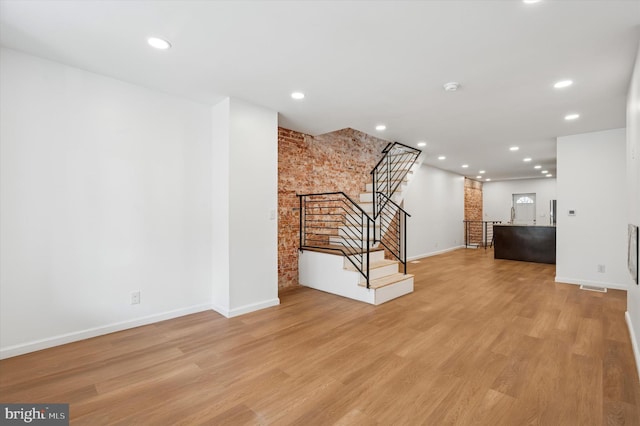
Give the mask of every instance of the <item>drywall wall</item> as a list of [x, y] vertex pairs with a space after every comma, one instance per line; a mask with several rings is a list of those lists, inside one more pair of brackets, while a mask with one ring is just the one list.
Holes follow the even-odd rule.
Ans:
[[[627, 108], [626, 168], [627, 172], [626, 178], [627, 186], [627, 222], [640, 227], [640, 49], [639, 47], [629, 90]], [[640, 375], [640, 286], [631, 283], [627, 295], [627, 321], [631, 333], [637, 367]]]
[[212, 251], [211, 263], [212, 271], [212, 305], [213, 309], [228, 316], [230, 309], [230, 250], [229, 220], [230, 212], [229, 206], [230, 166], [229, 157], [230, 145], [230, 99], [227, 98], [212, 107], [212, 148], [211, 152], [212, 172], [211, 178], [212, 200], [216, 200], [215, 206], [212, 210], [212, 225], [211, 229]]
[[[577, 284], [589, 284], [626, 289], [631, 282], [627, 269], [627, 198], [625, 166], [626, 133], [624, 128], [558, 138], [557, 151], [557, 248], [556, 281]], [[605, 272], [598, 272], [598, 265], [605, 266]], [[575, 216], [569, 216], [569, 210], [575, 210]]]
[[277, 113], [273, 111], [233, 98], [230, 101], [229, 199], [229, 226], [230, 244], [229, 248], [230, 264], [230, 317], [278, 304], [277, 247], [278, 156]]
[[[0, 344], [3, 357], [210, 308], [211, 302], [211, 193], [211, 107], [167, 95], [3, 48], [0, 55]], [[130, 294], [141, 291], [141, 304], [130, 305]]]
[[408, 221], [407, 256], [412, 259], [433, 255], [454, 249], [464, 244], [464, 177], [423, 164], [420, 168], [416, 170], [411, 183], [406, 192], [404, 207], [411, 215]]
[[549, 213], [550, 209], [550, 201], [556, 198], [556, 178], [542, 178], [540, 179], [528, 179], [504, 181], [492, 182], [484, 182], [483, 200], [484, 220], [491, 221], [496, 221], [509, 222], [511, 217], [512, 195], [519, 193], [536, 193], [536, 224], [541, 225], [548, 225], [550, 221]]

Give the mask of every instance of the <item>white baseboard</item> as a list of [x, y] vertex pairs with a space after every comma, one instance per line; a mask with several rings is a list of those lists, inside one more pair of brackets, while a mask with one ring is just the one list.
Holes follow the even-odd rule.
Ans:
[[231, 309], [217, 305], [212, 305], [212, 309], [225, 317], [230, 318], [238, 316], [255, 311], [278, 305], [280, 304], [279, 298], [275, 298], [268, 300], [264, 301], [246, 305], [239, 307]]
[[150, 324], [191, 314], [205, 311], [211, 309], [211, 304], [201, 304], [138, 318], [83, 330], [12, 346], [0, 349], [0, 359], [4, 359], [61, 345], [128, 329]]
[[628, 311], [624, 313], [631, 339], [633, 351], [635, 359], [636, 367], [638, 375], [640, 379], [640, 351], [636, 337], [635, 329]]
[[628, 290], [628, 286], [624, 284], [596, 281], [588, 280], [584, 280], [572, 278], [563, 277], [555, 276], [555, 282], [560, 283], [579, 285], [587, 285], [591, 286], [604, 287], [609, 289]]
[[412, 261], [418, 259], [434, 256], [442, 254], [459, 249], [466, 247], [464, 245], [460, 245], [433, 252], [426, 253], [413, 256], [407, 258], [407, 261]]

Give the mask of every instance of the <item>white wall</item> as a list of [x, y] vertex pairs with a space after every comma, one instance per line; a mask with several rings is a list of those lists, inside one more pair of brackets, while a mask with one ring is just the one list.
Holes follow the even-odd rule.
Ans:
[[496, 221], [509, 222], [512, 203], [512, 195], [518, 193], [536, 193], [536, 225], [546, 225], [550, 224], [549, 212], [550, 210], [550, 201], [556, 198], [556, 178], [542, 178], [540, 179], [527, 179], [506, 181], [490, 182], [483, 183], [483, 210], [484, 220], [491, 221]]
[[[0, 53], [0, 341], [2, 357], [209, 308], [211, 304], [211, 200], [211, 107], [167, 95], [3, 48]], [[130, 305], [130, 292], [141, 290], [141, 305]]]
[[459, 247], [464, 244], [464, 177], [459, 175], [428, 166], [423, 164], [416, 172], [404, 198], [404, 208], [411, 216], [408, 221], [407, 255], [410, 260], [444, 252]]
[[213, 198], [214, 202], [213, 219], [213, 308], [228, 318], [259, 309], [279, 304], [277, 277], [277, 222], [276, 218], [277, 196], [277, 113], [273, 111], [239, 100], [228, 98], [213, 107], [212, 119], [213, 129]]
[[[625, 186], [625, 128], [558, 138], [557, 151], [557, 193], [558, 199], [556, 281], [577, 284], [589, 284], [626, 289], [631, 282], [627, 269], [627, 192]], [[606, 271], [602, 273], [597, 272], [598, 265], [605, 265]], [[570, 209], [577, 211], [575, 216], [567, 216]]]
[[230, 129], [231, 133], [230, 146], [230, 234], [231, 238], [230, 251], [230, 317], [258, 309], [279, 304], [278, 293], [277, 260], [278, 245], [277, 228], [277, 165], [278, 159], [277, 112], [235, 99], [230, 100]]
[[[640, 48], [637, 55], [628, 97], [627, 112], [627, 139], [626, 144], [627, 174], [626, 178], [627, 186], [627, 222], [640, 226]], [[638, 346], [640, 342], [640, 287], [634, 284], [630, 284], [627, 296], [627, 321], [631, 332], [636, 360], [636, 365], [640, 375], [640, 351]]]

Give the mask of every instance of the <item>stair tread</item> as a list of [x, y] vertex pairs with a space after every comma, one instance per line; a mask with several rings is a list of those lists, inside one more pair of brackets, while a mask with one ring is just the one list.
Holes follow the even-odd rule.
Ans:
[[[366, 250], [355, 249], [335, 244], [327, 244], [329, 245], [315, 246], [312, 247], [304, 246], [299, 249], [304, 250], [318, 252], [322, 253], [342, 256], [346, 255], [350, 255], [366, 253]], [[381, 251], [384, 249], [379, 247], [373, 248], [373, 247], [368, 251], [373, 252]]]
[[[379, 278], [370, 280], [369, 287], [375, 289], [398, 283], [410, 278], [412, 278], [415, 276], [412, 274], [404, 274], [399, 272], [394, 274]], [[361, 286], [366, 287], [366, 282], [358, 284]]]
[[[380, 268], [391, 265], [396, 265], [400, 262], [394, 260], [382, 259], [382, 260], [371, 262], [370, 269], [369, 267], [370, 270]], [[355, 267], [351, 264], [350, 265], [349, 263], [345, 269], [352, 271], [357, 271]]]

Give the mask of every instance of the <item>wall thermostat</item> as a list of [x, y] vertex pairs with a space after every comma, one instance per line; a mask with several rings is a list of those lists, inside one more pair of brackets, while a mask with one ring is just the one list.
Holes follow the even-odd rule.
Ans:
[[576, 210], [568, 210], [568, 215], [571, 216], [575, 216], [576, 214]]

